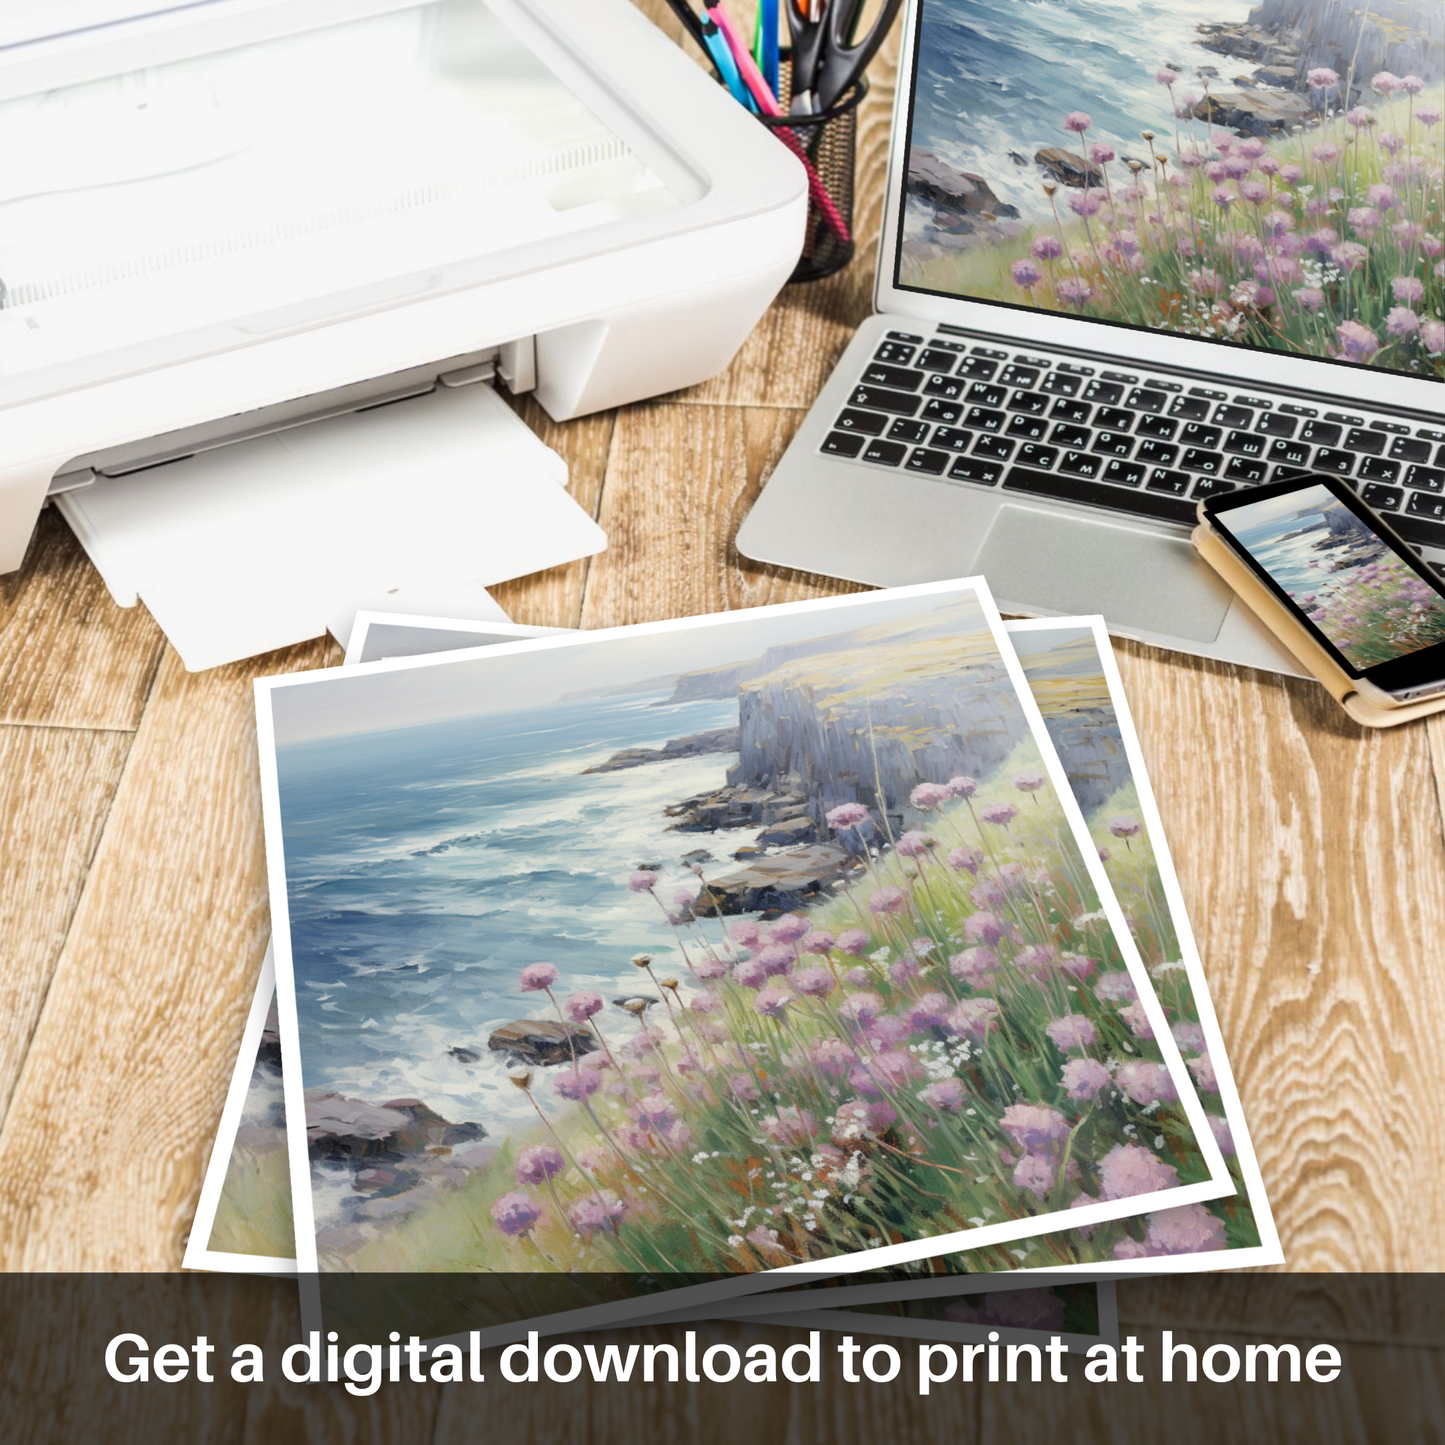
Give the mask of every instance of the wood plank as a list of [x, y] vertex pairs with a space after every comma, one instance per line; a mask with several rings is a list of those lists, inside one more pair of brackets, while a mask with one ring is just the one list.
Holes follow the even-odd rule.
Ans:
[[[596, 519], [599, 514], [612, 435], [614, 413], [606, 412], [564, 423], [554, 422], [531, 396], [507, 399], [543, 442], [563, 456], [569, 467], [568, 493]], [[504, 607], [515, 622], [537, 626], [578, 627], [584, 590], [592, 558], [582, 560], [511, 581], [489, 589], [497, 602]]]
[[585, 628], [612, 626], [864, 590], [832, 579], [742, 563], [732, 544], [736, 531], [802, 417], [795, 411], [657, 403], [627, 408], [618, 414], [599, 520], [609, 534], [610, 549], [592, 561], [581, 622]]
[[144, 608], [119, 609], [58, 511], [44, 510], [22, 569], [0, 577], [0, 723], [35, 724], [81, 728], [134, 730], [164, 644], [159, 630]]
[[1437, 1165], [1445, 1144], [1445, 1081], [1437, 1062], [1445, 1021], [1445, 977], [1427, 962], [1445, 929], [1445, 847], [1438, 810], [1429, 799], [1430, 731], [1414, 725], [1387, 731], [1360, 729], [1315, 685], [1119, 643], [1120, 664], [1288, 1260], [1292, 1270], [1445, 1268], [1445, 1181]]
[[0, 877], [0, 937], [6, 941], [0, 978], [0, 1121], [5, 1115], [133, 738], [126, 732], [0, 726], [0, 855], [6, 862]]
[[207, 673], [188, 674], [168, 648], [126, 765], [0, 1134], [0, 1269], [162, 1269], [178, 1267], [268, 929], [251, 680], [255, 676], [318, 665], [337, 656], [334, 646], [317, 643]]

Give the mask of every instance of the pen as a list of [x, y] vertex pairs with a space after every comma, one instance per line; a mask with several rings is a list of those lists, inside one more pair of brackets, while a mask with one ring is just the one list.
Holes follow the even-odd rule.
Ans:
[[706, 51], [702, 24], [700, 19], [687, 0], [668, 0], [669, 6], [681, 24], [697, 45]]
[[751, 89], [745, 82], [741, 73], [735, 47], [717, 23], [710, 8], [707, 18], [700, 22], [702, 43], [724, 83], [738, 101], [751, 109], [758, 109], [758, 104]]
[[759, 0], [756, 17], [754, 45], [754, 57], [765, 82], [775, 97], [779, 91], [779, 52], [778, 33], [779, 23], [778, 0]]

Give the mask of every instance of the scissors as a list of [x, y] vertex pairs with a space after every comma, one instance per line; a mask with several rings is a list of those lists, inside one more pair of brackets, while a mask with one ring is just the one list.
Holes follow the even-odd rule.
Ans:
[[884, 0], [872, 26], [860, 40], [857, 34], [866, 0], [787, 0], [787, 12], [791, 37], [794, 90], [791, 112], [795, 114], [827, 110], [854, 83], [876, 54], [901, 7], [901, 0]]

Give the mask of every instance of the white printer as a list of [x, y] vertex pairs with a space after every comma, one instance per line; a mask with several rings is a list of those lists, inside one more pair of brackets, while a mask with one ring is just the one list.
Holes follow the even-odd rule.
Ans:
[[[395, 441], [410, 470], [374, 475], [342, 531], [352, 552], [365, 552], [377, 595], [397, 595], [393, 580], [445, 573], [451, 552], [488, 531], [476, 498], [497, 497], [531, 465], [507, 438], [492, 458], [502, 407], [450, 400], [499, 381], [561, 420], [686, 386], [723, 369], [790, 273], [801, 246], [808, 191], [800, 163], [625, 0], [15, 0], [0, 18], [0, 518], [0, 573], [17, 568], [46, 497], [60, 501], [121, 602], [142, 598], [179, 551], [195, 576], [213, 570], [265, 528], [285, 532], [299, 486], [274, 480], [301, 451], [330, 476], [327, 507], [341, 515], [353, 462], [386, 453], [386, 435], [476, 437], [478, 465]], [[405, 611], [443, 610], [418, 583], [397, 598]], [[163, 533], [170, 509], [194, 514], [147, 554], [140, 533]], [[335, 539], [312, 549], [324, 594]], [[226, 660], [244, 640], [189, 664]], [[224, 492], [206, 538], [206, 507]]]

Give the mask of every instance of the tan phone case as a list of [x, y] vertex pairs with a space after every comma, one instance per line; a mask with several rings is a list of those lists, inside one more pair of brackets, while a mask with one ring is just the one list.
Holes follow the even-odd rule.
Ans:
[[1311, 634], [1240, 559], [1207, 521], [1201, 521], [1190, 538], [1203, 560], [1213, 567], [1260, 621], [1341, 704], [1353, 720], [1368, 727], [1390, 727], [1445, 711], [1445, 692], [1435, 698], [1396, 704], [1384, 704], [1360, 693], [1357, 681], [1347, 674]]

